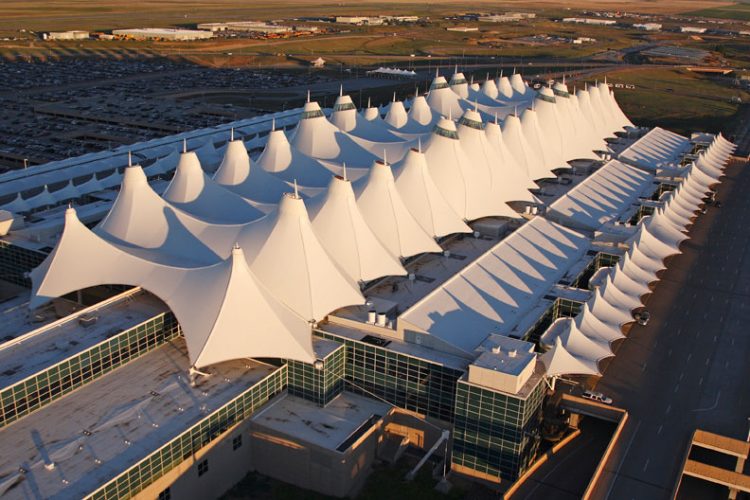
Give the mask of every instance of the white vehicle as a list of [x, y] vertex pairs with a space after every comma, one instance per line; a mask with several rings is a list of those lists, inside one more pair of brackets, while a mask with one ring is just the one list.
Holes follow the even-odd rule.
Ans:
[[613, 401], [612, 399], [602, 394], [602, 393], [587, 390], [583, 392], [581, 397], [604, 404], [611, 405]]

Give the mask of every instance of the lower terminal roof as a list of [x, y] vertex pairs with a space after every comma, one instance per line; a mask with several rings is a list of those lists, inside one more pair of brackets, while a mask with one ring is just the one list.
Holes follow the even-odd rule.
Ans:
[[[192, 387], [186, 374], [189, 364], [184, 339], [178, 338], [14, 423], [0, 430], [0, 494], [5, 498], [82, 498], [141, 460], [210, 414], [277, 369], [270, 366], [247, 360], [222, 363], [210, 369], [212, 376], [199, 378], [197, 387]], [[26, 470], [25, 478], [18, 477], [20, 467]], [[54, 462], [54, 468], [44, 467], [48, 462]]]

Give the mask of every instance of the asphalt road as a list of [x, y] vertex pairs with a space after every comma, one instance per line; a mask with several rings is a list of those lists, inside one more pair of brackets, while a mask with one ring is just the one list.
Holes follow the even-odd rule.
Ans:
[[652, 317], [648, 327], [634, 326], [608, 366], [596, 389], [614, 398], [614, 404], [629, 410], [630, 417], [603, 477], [607, 499], [656, 499], [669, 498], [677, 480], [682, 458], [694, 429], [699, 428], [742, 439], [747, 436], [750, 413], [750, 363], [746, 362], [750, 354], [750, 233], [747, 224], [750, 219], [750, 166], [732, 165], [719, 189], [722, 208], [710, 207], [691, 229], [691, 239], [682, 244], [683, 254], [672, 258], [665, 273], [647, 303]]
[[531, 500], [535, 499], [554, 500], [573, 500], [580, 499], [587, 487], [603, 453], [610, 441], [616, 424], [591, 418], [584, 418], [581, 423], [581, 434], [562, 448], [549, 460], [542, 465], [512, 496], [512, 500]]

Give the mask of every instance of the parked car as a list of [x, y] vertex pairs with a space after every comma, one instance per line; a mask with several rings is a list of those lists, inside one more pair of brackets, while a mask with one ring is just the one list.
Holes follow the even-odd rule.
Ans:
[[634, 318], [638, 324], [642, 326], [646, 326], [648, 323], [650, 319], [650, 314], [648, 311], [644, 310], [634, 314]]
[[609, 405], [611, 405], [613, 401], [612, 399], [602, 394], [602, 393], [587, 390], [583, 392], [581, 397], [597, 402]]

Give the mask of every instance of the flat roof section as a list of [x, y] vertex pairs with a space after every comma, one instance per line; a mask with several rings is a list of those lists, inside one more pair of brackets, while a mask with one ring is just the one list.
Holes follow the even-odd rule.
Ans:
[[298, 397], [286, 395], [278, 399], [252, 417], [254, 423], [308, 443], [332, 450], [344, 452], [356, 441], [356, 433], [367, 430], [390, 411], [392, 405], [344, 391], [322, 408], [311, 402]]
[[[64, 397], [44, 408], [0, 430], [0, 495], [7, 499], [47, 498], [53, 497], [82, 498], [165, 444], [279, 368], [247, 360], [223, 363], [209, 369], [211, 377], [199, 377], [197, 387], [191, 387], [188, 375], [189, 363], [184, 339], [178, 338]], [[26, 470], [25, 477], [20, 476], [19, 467]]]
[[[124, 331], [168, 310], [165, 304], [152, 295], [144, 291], [129, 291], [91, 307], [82, 310], [32, 331], [25, 335], [0, 345], [0, 388], [5, 388], [107, 339], [113, 335]], [[83, 319], [96, 317], [96, 321], [87, 326], [80, 324]], [[29, 325], [33, 324], [33, 317], [28, 317]]]

